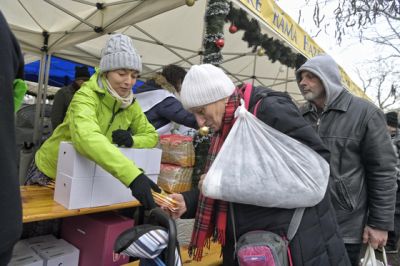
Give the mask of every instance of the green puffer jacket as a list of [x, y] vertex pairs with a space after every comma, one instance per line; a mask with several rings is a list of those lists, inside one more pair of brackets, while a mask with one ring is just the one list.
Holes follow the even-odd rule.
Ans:
[[152, 148], [158, 143], [158, 135], [154, 127], [150, 124], [137, 101], [125, 109], [120, 109], [121, 103], [111, 96], [106, 89], [100, 88], [97, 83], [99, 73], [97, 71], [75, 94], [68, 109], [64, 122], [57, 127], [50, 138], [44, 142], [44, 143], [35, 155], [35, 161], [38, 169], [49, 177], [55, 179], [56, 175], [59, 146], [61, 141], [71, 141], [76, 150], [81, 154], [95, 162], [127, 186], [142, 172], [135, 164], [122, 154], [119, 150], [112, 142], [112, 131], [119, 129], [131, 129], [134, 143], [133, 148]]

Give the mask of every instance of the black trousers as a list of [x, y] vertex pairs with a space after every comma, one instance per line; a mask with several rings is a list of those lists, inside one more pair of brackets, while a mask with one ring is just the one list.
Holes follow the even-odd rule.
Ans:
[[352, 266], [359, 266], [360, 258], [360, 254], [362, 246], [362, 244], [345, 244], [345, 247]]

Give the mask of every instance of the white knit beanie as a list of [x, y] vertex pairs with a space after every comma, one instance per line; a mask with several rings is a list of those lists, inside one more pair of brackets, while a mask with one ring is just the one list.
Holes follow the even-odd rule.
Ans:
[[113, 70], [120, 69], [128, 69], [135, 70], [141, 72], [142, 70], [142, 63], [140, 55], [137, 54], [132, 42], [131, 38], [125, 35], [121, 34], [115, 34], [107, 41], [105, 46], [102, 51], [101, 59], [99, 68], [101, 73]]
[[234, 92], [235, 86], [229, 77], [219, 68], [210, 64], [204, 64], [200, 65], [193, 65], [186, 75], [183, 81], [180, 95], [183, 106], [187, 109], [206, 105], [228, 97]]

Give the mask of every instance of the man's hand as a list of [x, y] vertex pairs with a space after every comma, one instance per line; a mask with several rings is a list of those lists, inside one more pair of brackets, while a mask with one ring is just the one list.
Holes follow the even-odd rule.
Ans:
[[169, 210], [167, 206], [161, 206], [162, 209], [168, 213], [174, 219], [180, 218], [187, 210], [186, 204], [184, 200], [184, 198], [182, 194], [171, 194], [167, 196], [169, 197], [175, 201], [177, 202], [176, 208], [178, 208], [174, 211]]
[[372, 228], [368, 226], [365, 226], [363, 234], [363, 243], [370, 243], [374, 249], [380, 248], [386, 246], [386, 244], [388, 236], [388, 232], [386, 231], [381, 230]]

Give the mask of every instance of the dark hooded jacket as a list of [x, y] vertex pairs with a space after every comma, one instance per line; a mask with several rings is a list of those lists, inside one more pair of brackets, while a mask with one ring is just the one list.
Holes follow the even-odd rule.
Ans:
[[180, 102], [173, 93], [175, 92], [175, 89], [162, 75], [158, 74], [137, 89], [136, 98], [141, 106], [150, 123], [158, 130], [172, 122], [192, 128], [197, 128], [197, 123], [193, 114], [185, 110]]
[[0, 145], [1, 149], [0, 158], [0, 212], [2, 216], [0, 220], [0, 265], [7, 265], [11, 255], [13, 247], [19, 238], [22, 230], [22, 211], [17, 170], [17, 163], [14, 116], [13, 82], [16, 77], [19, 70], [23, 71], [24, 61], [18, 43], [1, 12], [0, 13], [0, 43], [1, 47], [0, 52], [0, 109]]
[[55, 93], [54, 99], [53, 106], [52, 104], [51, 121], [53, 130], [64, 121], [65, 116], [72, 99], [74, 95], [77, 91], [79, 88], [78, 84], [74, 81], [74, 82], [67, 86], [62, 88]]
[[308, 103], [300, 109], [306, 120], [312, 124], [331, 153], [330, 163], [331, 171], [330, 189], [333, 204], [335, 208], [338, 222], [345, 243], [354, 244], [362, 242], [362, 235], [365, 224], [378, 229], [389, 231], [393, 229], [396, 186], [396, 159], [386, 127], [384, 114], [373, 104], [351, 94], [342, 86], [338, 67], [332, 58], [327, 55], [320, 55], [309, 60], [296, 71], [298, 83], [302, 71], [308, 71], [319, 77], [325, 89], [327, 99], [324, 109], [318, 112], [316, 108], [312, 103]]
[[[310, 266], [314, 265], [337, 266], [350, 265], [342, 238], [341, 238], [330, 198], [330, 193], [326, 193], [324, 199], [314, 207], [306, 208], [297, 233], [290, 243], [290, 247], [294, 266]], [[288, 96], [283, 93], [278, 93], [266, 88], [258, 87], [253, 90], [250, 100], [249, 109], [252, 113], [257, 102], [261, 99], [256, 116], [265, 123], [270, 126], [310, 147], [328, 161], [329, 153], [318, 136], [309, 124], [304, 120], [296, 106]], [[238, 239], [244, 233], [255, 230], [269, 230], [281, 235], [286, 235], [293, 214], [295, 209], [269, 208], [243, 204], [233, 203], [236, 230]], [[232, 266], [238, 263], [233, 261], [234, 241], [231, 217], [228, 213], [228, 219], [226, 237], [226, 243], [223, 249], [223, 265]], [[181, 218], [191, 218], [195, 216], [198, 200], [199, 190], [198, 189], [183, 193], [188, 212]]]

